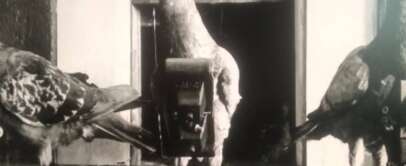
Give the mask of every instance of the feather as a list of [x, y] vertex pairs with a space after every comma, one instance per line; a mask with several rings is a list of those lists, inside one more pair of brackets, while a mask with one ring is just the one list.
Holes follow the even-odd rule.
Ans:
[[324, 96], [320, 105], [318, 109], [309, 115], [309, 119], [317, 119], [319, 115], [325, 112], [343, 111], [347, 111], [350, 107], [357, 103], [365, 94], [368, 89], [369, 85], [369, 67], [364, 59], [365, 47], [359, 47], [350, 53], [346, 58], [341, 64], [338, 69]]
[[113, 114], [106, 117], [100, 118], [90, 125], [91, 126], [93, 138], [86, 138], [88, 139], [99, 138], [103, 138], [114, 139], [123, 142], [128, 142], [132, 144], [137, 147], [140, 147], [152, 153], [156, 152], [155, 148], [151, 146], [146, 144], [145, 142], [152, 142], [154, 138], [151, 132], [145, 130], [139, 127], [130, 124], [118, 115]]

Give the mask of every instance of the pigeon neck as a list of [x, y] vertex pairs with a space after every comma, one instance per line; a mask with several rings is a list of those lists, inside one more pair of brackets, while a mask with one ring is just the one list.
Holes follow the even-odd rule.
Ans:
[[200, 58], [212, 58], [212, 50], [216, 47], [216, 43], [211, 36], [207, 30], [198, 11], [194, 0], [161, 0], [160, 6], [161, 4], [162, 13], [164, 17], [164, 22], [169, 34], [169, 39], [172, 43], [173, 47], [173, 56], [177, 57]]

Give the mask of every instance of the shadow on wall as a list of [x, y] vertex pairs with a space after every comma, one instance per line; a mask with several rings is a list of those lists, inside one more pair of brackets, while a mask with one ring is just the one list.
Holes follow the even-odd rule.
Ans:
[[276, 162], [291, 165], [294, 160], [293, 150], [282, 155], [278, 152], [281, 144], [288, 140], [289, 128], [289, 124], [294, 121], [289, 119], [294, 116], [292, 111], [294, 107], [294, 74], [293, 31], [293, 3], [289, 1], [279, 3], [270, 3], [235, 5], [221, 5], [217, 6], [203, 5], [199, 8], [207, 27], [217, 42], [231, 52], [238, 64], [240, 69], [240, 92], [243, 97], [233, 118], [230, 134], [225, 147], [225, 159], [230, 161], [247, 162], [251, 162], [256, 163], [262, 160], [267, 160], [267, 162]]
[[247, 103], [242, 102], [239, 108], [239, 111], [235, 113], [232, 123], [233, 124], [229, 138], [225, 142], [225, 150], [224, 155], [226, 161], [231, 163], [252, 162], [264, 165], [272, 163], [273, 164], [292, 165], [294, 153], [293, 148], [286, 151], [283, 150], [284, 146], [288, 144], [290, 140], [290, 128], [292, 120], [290, 120], [292, 116], [290, 111], [287, 106], [277, 107], [268, 107], [275, 113], [271, 116], [260, 116], [265, 114], [248, 108], [243, 108]]

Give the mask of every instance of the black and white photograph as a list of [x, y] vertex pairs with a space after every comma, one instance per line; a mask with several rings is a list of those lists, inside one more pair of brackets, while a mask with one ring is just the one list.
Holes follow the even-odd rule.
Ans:
[[406, 0], [0, 0], [0, 166], [211, 166], [406, 166]]

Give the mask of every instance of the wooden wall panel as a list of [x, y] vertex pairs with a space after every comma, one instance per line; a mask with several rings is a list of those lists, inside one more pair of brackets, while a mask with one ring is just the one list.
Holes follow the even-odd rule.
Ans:
[[[0, 41], [8, 45], [33, 52], [48, 59], [53, 60], [56, 55], [56, 46], [54, 41], [56, 41], [56, 16], [56, 5], [55, 7], [56, 0], [0, 0]], [[33, 163], [37, 160], [33, 156], [35, 153], [34, 148], [24, 142], [17, 137], [12, 136], [9, 131], [6, 131], [6, 135], [0, 139], [0, 165], [5, 165], [13, 163], [18, 165], [24, 163]]]
[[48, 59], [51, 59], [51, 53], [55, 53], [54, 50], [53, 36], [54, 34], [52, 29], [56, 21], [54, 15], [55, 0], [0, 0], [0, 41], [12, 46], [22, 49], [28, 50], [38, 54]]

